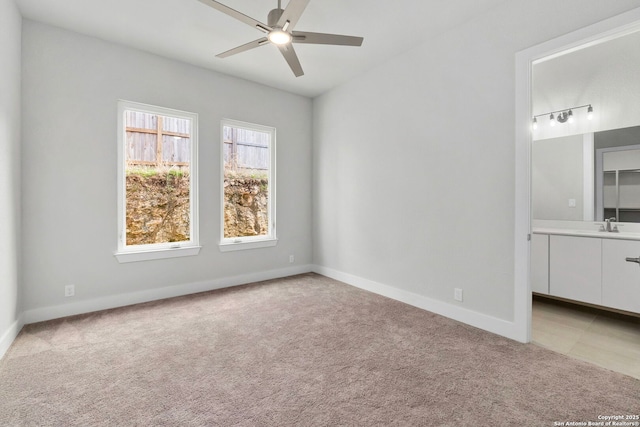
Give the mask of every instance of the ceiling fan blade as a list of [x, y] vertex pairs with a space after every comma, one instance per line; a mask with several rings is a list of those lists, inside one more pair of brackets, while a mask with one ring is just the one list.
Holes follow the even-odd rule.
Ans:
[[262, 31], [267, 32], [271, 31], [271, 28], [265, 24], [239, 12], [225, 5], [214, 0], [197, 0], [202, 3], [226, 14], [236, 19], [249, 25]]
[[265, 37], [259, 39], [237, 47], [216, 55], [215, 57], [224, 58], [246, 51], [263, 45], [268, 44], [268, 39]]
[[292, 31], [293, 42], [296, 43], [321, 44], [351, 46], [361, 46], [363, 42], [363, 37], [349, 36], [332, 34], [322, 33], [304, 32]]
[[301, 65], [293, 47], [291, 43], [287, 43], [289, 44], [277, 45], [277, 46], [280, 51], [289, 65], [291, 69], [297, 78], [304, 75]]
[[289, 21], [289, 25], [287, 26], [286, 31], [290, 31], [294, 28], [308, 4], [310, 0], [290, 0], [287, 6], [278, 21], [277, 26], [281, 28], [284, 27], [286, 22]]

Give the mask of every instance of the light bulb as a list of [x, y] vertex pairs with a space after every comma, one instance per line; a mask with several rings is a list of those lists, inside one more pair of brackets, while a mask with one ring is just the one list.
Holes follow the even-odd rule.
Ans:
[[555, 118], [553, 113], [551, 113], [549, 118], [550, 122], [550, 126], [555, 126], [556, 122]]
[[291, 42], [292, 38], [291, 34], [287, 32], [280, 30], [272, 30], [268, 35], [268, 39], [273, 43], [277, 45], [287, 44], [287, 43]]
[[538, 128], [538, 124], [537, 119], [538, 118], [534, 117], [532, 125], [533, 130], [536, 130]]
[[573, 115], [572, 110], [569, 110], [568, 113], [568, 123], [572, 123], [574, 122], [574, 118]]
[[593, 108], [590, 104], [587, 111], [587, 118], [588, 120], [592, 120], [593, 118]]

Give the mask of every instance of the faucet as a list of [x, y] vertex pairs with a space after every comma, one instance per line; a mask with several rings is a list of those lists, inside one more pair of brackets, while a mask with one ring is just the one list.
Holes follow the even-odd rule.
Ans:
[[612, 218], [605, 219], [605, 230], [603, 231], [610, 232], [619, 232], [617, 225], [613, 225], [612, 227], [612, 222], [614, 222], [616, 221], [616, 217], [610, 217]]

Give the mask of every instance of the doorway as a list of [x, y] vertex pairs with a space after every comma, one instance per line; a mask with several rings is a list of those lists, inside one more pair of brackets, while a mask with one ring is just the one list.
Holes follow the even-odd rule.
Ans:
[[[640, 9], [636, 9], [530, 48], [517, 54], [516, 59], [516, 133], [515, 144], [516, 161], [515, 186], [516, 190], [515, 223], [515, 323], [517, 327], [519, 339], [524, 342], [530, 342], [532, 338], [532, 305], [530, 243], [533, 229], [532, 206], [532, 137], [531, 128], [534, 115], [532, 85], [533, 68], [536, 64], [597, 45], [640, 31]], [[557, 109], [573, 107], [573, 105], [561, 105]]]

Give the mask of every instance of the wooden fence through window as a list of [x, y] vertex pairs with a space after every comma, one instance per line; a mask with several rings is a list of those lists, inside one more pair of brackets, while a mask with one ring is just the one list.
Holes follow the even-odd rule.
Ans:
[[270, 135], [269, 133], [227, 126], [223, 126], [224, 157], [225, 167], [234, 171], [245, 169], [268, 170], [269, 166], [269, 151]]
[[163, 116], [135, 111], [126, 111], [126, 146], [127, 154], [126, 158], [128, 166], [150, 166], [154, 167], [171, 166], [188, 167], [190, 163], [191, 147], [191, 121], [187, 119]]

